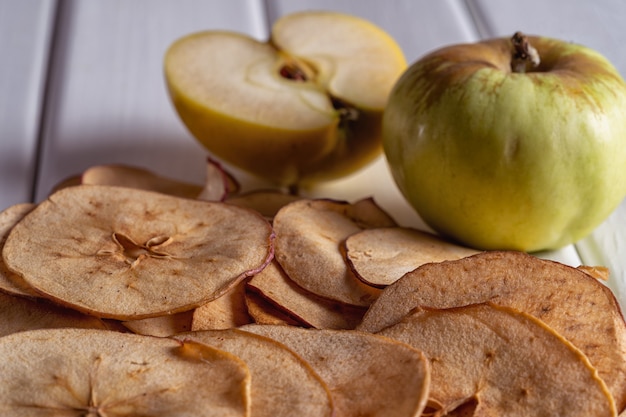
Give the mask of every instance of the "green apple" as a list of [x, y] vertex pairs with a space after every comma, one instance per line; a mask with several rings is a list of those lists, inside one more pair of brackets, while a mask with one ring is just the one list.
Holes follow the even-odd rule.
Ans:
[[169, 93], [181, 119], [193, 135], [215, 156], [235, 166], [281, 185], [292, 186], [337, 178], [363, 167], [382, 153], [381, 136], [382, 116], [390, 90], [407, 66], [403, 53], [391, 36], [374, 24], [357, 17], [333, 12], [307, 11], [288, 15], [277, 20], [272, 28], [270, 40], [264, 42], [243, 34], [221, 31], [206, 31], [185, 36], [172, 44], [165, 56], [164, 69]]
[[453, 45], [431, 52], [411, 65], [398, 81], [391, 93], [383, 122], [383, 145], [391, 172], [401, 191], [426, 223], [442, 234], [476, 248], [533, 251], [555, 249], [574, 242], [588, 234], [611, 213], [626, 195], [626, 84], [616, 69], [600, 53], [583, 46], [545, 37], [526, 37], [518, 33], [511, 38], [498, 38], [470, 44]]

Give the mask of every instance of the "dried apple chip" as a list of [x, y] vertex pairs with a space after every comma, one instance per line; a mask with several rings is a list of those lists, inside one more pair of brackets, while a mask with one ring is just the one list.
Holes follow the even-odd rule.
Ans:
[[[38, 293], [32, 289], [32, 287], [25, 282], [22, 277], [9, 270], [6, 266], [1, 256], [0, 259], [0, 289], [10, 294], [33, 297], [39, 297]], [[34, 209], [36, 205], [29, 203], [24, 203], [11, 206], [0, 212], [0, 253], [2, 252], [7, 236], [13, 228], [23, 217]]]
[[276, 259], [290, 278], [306, 290], [325, 298], [360, 307], [368, 306], [378, 295], [380, 290], [365, 284], [356, 277], [348, 267], [341, 249], [343, 242], [348, 236], [366, 228], [392, 226], [396, 223], [371, 199], [365, 199], [353, 204], [338, 201], [302, 199], [284, 206], [276, 215], [273, 222], [276, 235], [275, 250]]
[[150, 336], [167, 337], [175, 334], [192, 330], [192, 322], [194, 310], [190, 310], [177, 313], [160, 316], [121, 322], [125, 329], [132, 331], [133, 333]]
[[268, 300], [274, 305], [304, 325], [320, 329], [354, 329], [360, 322], [365, 312], [365, 308], [347, 305], [331, 300], [322, 298], [300, 287], [286, 275], [278, 263], [273, 261], [265, 269], [250, 279], [248, 286]]
[[608, 268], [603, 266], [595, 266], [581, 265], [576, 268], [582, 271], [599, 280], [606, 281], [610, 278], [610, 272]]
[[273, 234], [270, 224], [258, 213], [222, 203], [185, 199], [154, 192], [111, 186], [82, 185], [63, 189], [52, 195], [15, 226], [6, 241], [3, 254], [7, 266], [47, 297], [81, 311], [105, 318], [133, 320], [190, 310], [218, 297], [243, 279], [262, 270], [271, 259]]
[[492, 302], [522, 311], [540, 319], [585, 353], [611, 391], [620, 410], [626, 405], [626, 325], [619, 306], [611, 290], [586, 273], [575, 268], [519, 252], [495, 252], [482, 253], [458, 260], [424, 265], [407, 274], [384, 290], [382, 295], [371, 305], [358, 329], [363, 331], [376, 332], [396, 323], [416, 308], [449, 308], [485, 302]]
[[71, 309], [60, 307], [46, 300], [40, 299], [28, 298], [6, 294], [0, 292], [0, 336], [4, 336], [10, 334], [22, 331], [49, 328], [82, 328], [105, 329], [107, 328], [103, 321], [95, 317], [85, 315]]
[[581, 351], [541, 321], [528, 314], [509, 308], [486, 304], [479, 304], [443, 310], [418, 309], [412, 312], [399, 322], [382, 330], [380, 334], [402, 341], [424, 352], [431, 362], [431, 408], [436, 403], [441, 410], [432, 410], [438, 415], [452, 415], [460, 406], [469, 406], [473, 409], [471, 415], [523, 417], [532, 415], [555, 416], [616, 416], [615, 403], [607, 387], [587, 358]]
[[281, 417], [291, 416], [308, 417], [333, 416], [333, 404], [331, 395], [325, 383], [306, 361], [280, 343], [270, 338], [235, 329], [224, 330], [211, 330], [185, 333], [174, 337], [182, 340], [203, 343], [228, 352], [244, 360], [251, 372], [251, 408], [254, 416]]
[[0, 356], [3, 360], [3, 370], [0, 374], [0, 413], [5, 416], [19, 417], [44, 416], [167, 416], [178, 417], [205, 416], [248, 416], [250, 389], [250, 374], [244, 362], [233, 355], [207, 346], [187, 346], [176, 340], [102, 330], [68, 329], [24, 331], [0, 338]]
[[232, 175], [226, 172], [222, 165], [217, 161], [212, 158], [208, 157], [207, 162], [205, 182], [201, 192], [197, 195], [197, 199], [209, 201], [224, 201], [230, 194], [235, 193], [239, 190], [239, 185]]
[[454, 244], [432, 234], [415, 229], [400, 227], [365, 229], [350, 236], [344, 241], [346, 257], [348, 264], [357, 277], [370, 285], [383, 288], [391, 284], [408, 272], [425, 263], [459, 259], [480, 252], [475, 250]]
[[332, 394], [336, 409], [336, 417], [349, 416], [391, 417], [404, 416], [419, 416], [425, 407], [430, 385], [430, 371], [428, 362], [423, 353], [393, 339], [363, 332], [351, 331], [307, 329], [289, 326], [255, 325], [241, 326], [242, 330], [272, 338], [283, 344], [307, 361], [327, 384]]
[[246, 289], [245, 296], [246, 305], [248, 312], [254, 323], [259, 324], [302, 326], [306, 326], [306, 324], [298, 321], [296, 318], [292, 317], [271, 302], [262, 295], [250, 290]]
[[245, 295], [246, 281], [242, 281], [232, 288], [226, 293], [216, 299], [196, 308], [193, 312], [191, 327], [192, 331], [202, 330], [225, 329], [236, 327], [246, 324], [251, 323], [252, 319], [248, 313], [246, 304]]
[[82, 173], [80, 183], [88, 185], [100, 185], [119, 186], [158, 192], [171, 195], [187, 198], [195, 198], [202, 192], [202, 186], [181, 181], [165, 177], [143, 168], [118, 164], [92, 166]]

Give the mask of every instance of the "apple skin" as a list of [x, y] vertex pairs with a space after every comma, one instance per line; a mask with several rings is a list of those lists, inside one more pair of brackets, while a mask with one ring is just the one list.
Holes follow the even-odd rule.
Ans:
[[522, 73], [511, 72], [511, 44], [509, 38], [498, 38], [470, 44], [453, 45], [432, 52], [412, 64], [399, 79], [391, 92], [383, 120], [383, 145], [388, 164], [398, 187], [423, 220], [437, 232], [467, 245], [481, 249], [507, 249], [531, 252], [561, 248], [586, 236], [616, 208], [626, 195], [626, 85], [618, 72], [606, 58], [589, 48], [549, 38], [528, 36], [528, 40], [536, 49], [541, 59], [539, 66]]

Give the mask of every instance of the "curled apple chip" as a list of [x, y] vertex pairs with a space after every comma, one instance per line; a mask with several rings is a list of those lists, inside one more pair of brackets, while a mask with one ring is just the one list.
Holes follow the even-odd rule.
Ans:
[[610, 276], [610, 272], [608, 268], [603, 266], [595, 266], [581, 265], [576, 268], [599, 280], [603, 281], [607, 281]]
[[122, 326], [133, 333], [150, 336], [164, 337], [171, 336], [178, 333], [189, 331], [192, 329], [192, 322], [194, 310], [190, 310], [162, 316], [151, 317], [143, 319], [133, 320], [121, 322]]
[[82, 173], [80, 183], [88, 185], [100, 185], [119, 186], [157, 192], [187, 198], [195, 198], [202, 192], [202, 185], [193, 184], [165, 177], [157, 174], [147, 169], [133, 166], [118, 164], [109, 164], [107, 165], [99, 165], [93, 166], [87, 169]]
[[415, 229], [400, 227], [365, 229], [350, 236], [344, 241], [346, 257], [348, 264], [357, 277], [370, 285], [383, 288], [391, 284], [408, 272], [425, 263], [458, 259], [478, 253], [478, 251], [454, 244], [432, 234]]
[[360, 322], [365, 312], [364, 308], [347, 305], [331, 300], [322, 298], [302, 288], [288, 278], [278, 263], [274, 261], [267, 266], [264, 270], [250, 279], [248, 286], [289, 316], [296, 319], [302, 325], [322, 329], [354, 329]]
[[122, 320], [133, 320], [189, 310], [216, 298], [246, 277], [262, 270], [271, 259], [273, 234], [270, 224], [258, 213], [222, 203], [185, 199], [154, 192], [111, 186], [82, 185], [63, 189], [52, 195], [15, 226], [6, 241], [3, 254], [7, 267], [20, 275], [39, 292], [60, 303], [100, 317]]
[[252, 319], [248, 313], [246, 304], [245, 295], [246, 281], [242, 281], [221, 296], [203, 305], [196, 308], [193, 312], [191, 327], [192, 331], [202, 330], [225, 329], [236, 327], [246, 324], [251, 323]]
[[283, 344], [307, 361], [327, 384], [332, 394], [336, 409], [336, 417], [349, 416], [393, 417], [402, 416], [419, 416], [426, 405], [430, 384], [430, 368], [427, 360], [423, 353], [393, 339], [367, 333], [350, 331], [307, 329], [289, 326], [255, 325], [245, 325], [242, 330], [272, 338]]
[[103, 321], [95, 317], [85, 315], [70, 309], [60, 307], [46, 300], [40, 299], [29, 298], [7, 294], [0, 292], [0, 336], [2, 336], [23, 331], [50, 328], [82, 328], [105, 329], [107, 328]]
[[510, 308], [486, 304], [479, 304], [443, 310], [419, 309], [410, 313], [399, 322], [382, 330], [380, 334], [402, 341], [424, 352], [431, 362], [431, 376], [430, 405], [438, 415], [452, 415], [457, 408], [463, 406], [473, 409], [471, 415], [525, 417], [531, 415], [560, 416], [616, 416], [615, 402], [604, 382], [581, 351], [541, 321], [530, 315]]
[[251, 376], [251, 407], [254, 416], [281, 417], [285, 416], [320, 417], [333, 415], [333, 402], [327, 386], [310, 365], [292, 351], [273, 339], [236, 329], [227, 329], [223, 330], [211, 330], [186, 333], [174, 336], [181, 340], [203, 343], [228, 352], [242, 359], [248, 366]]
[[[27, 214], [34, 209], [35, 204], [27, 203], [22, 203], [11, 206], [0, 212], [0, 254], [1, 254], [8, 235], [15, 225]], [[22, 277], [9, 270], [0, 256], [0, 289], [10, 294], [32, 297], [39, 297], [39, 294], [33, 290], [31, 286], [26, 283]]]
[[175, 416], [180, 417], [203, 416], [246, 416], [249, 409], [250, 374], [244, 362], [233, 355], [207, 346], [186, 346], [177, 340], [121, 333], [103, 330], [69, 329], [48, 329], [17, 333], [0, 338], [0, 355], [3, 359], [3, 370], [0, 374], [0, 413], [5, 416], [24, 417], [36, 415], [59, 416]]
[[341, 249], [344, 240], [349, 236], [365, 228], [394, 226], [395, 222], [371, 199], [364, 199], [352, 204], [345, 202], [321, 199], [302, 199], [284, 206], [275, 216], [273, 224], [276, 235], [275, 250], [275, 257], [289, 277], [301, 287], [319, 296], [347, 304], [361, 307], [368, 306], [378, 295], [381, 290], [365, 284], [356, 277], [348, 267]]
[[587, 356], [611, 391], [620, 410], [626, 405], [626, 325], [619, 306], [611, 290], [586, 273], [575, 268], [519, 252], [496, 252], [482, 253], [458, 260], [424, 265], [407, 274], [384, 290], [382, 295], [371, 305], [357, 329], [365, 331], [377, 332], [400, 321], [415, 308], [449, 308], [484, 302], [490, 302], [520, 310], [541, 320], [581, 350]]
[[208, 156], [207, 160], [206, 173], [204, 185], [201, 191], [197, 196], [197, 199], [209, 201], [224, 201], [231, 193], [235, 193], [239, 188], [239, 184], [232, 175], [230, 175], [218, 161]]
[[305, 324], [292, 317], [261, 295], [253, 291], [246, 290], [245, 297], [246, 305], [248, 312], [255, 324], [274, 325], [307, 326]]

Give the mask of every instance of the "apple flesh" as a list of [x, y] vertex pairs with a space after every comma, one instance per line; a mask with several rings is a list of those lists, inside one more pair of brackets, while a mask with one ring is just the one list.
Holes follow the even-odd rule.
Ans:
[[382, 115], [391, 87], [406, 68], [406, 62], [400, 48], [386, 32], [363, 19], [338, 13], [309, 11], [283, 16], [273, 25], [270, 40], [263, 42], [242, 34], [220, 31], [207, 31], [189, 35], [178, 40], [166, 52], [164, 67], [168, 90], [179, 116], [195, 138], [217, 157], [235, 166], [279, 184], [291, 186], [338, 178], [359, 169], [381, 154], [381, 129]]
[[[427, 224], [440, 233], [476, 248], [533, 251], [555, 249], [574, 242], [588, 234], [614, 210], [626, 194], [626, 86], [621, 76], [606, 58], [586, 47], [543, 37], [514, 38], [493, 39], [471, 44], [455, 45], [437, 50], [418, 60], [399, 79], [390, 96], [383, 123], [383, 145], [390, 169], [401, 191]], [[515, 57], [535, 58], [535, 65]], [[518, 48], [530, 45], [526, 52]]]

